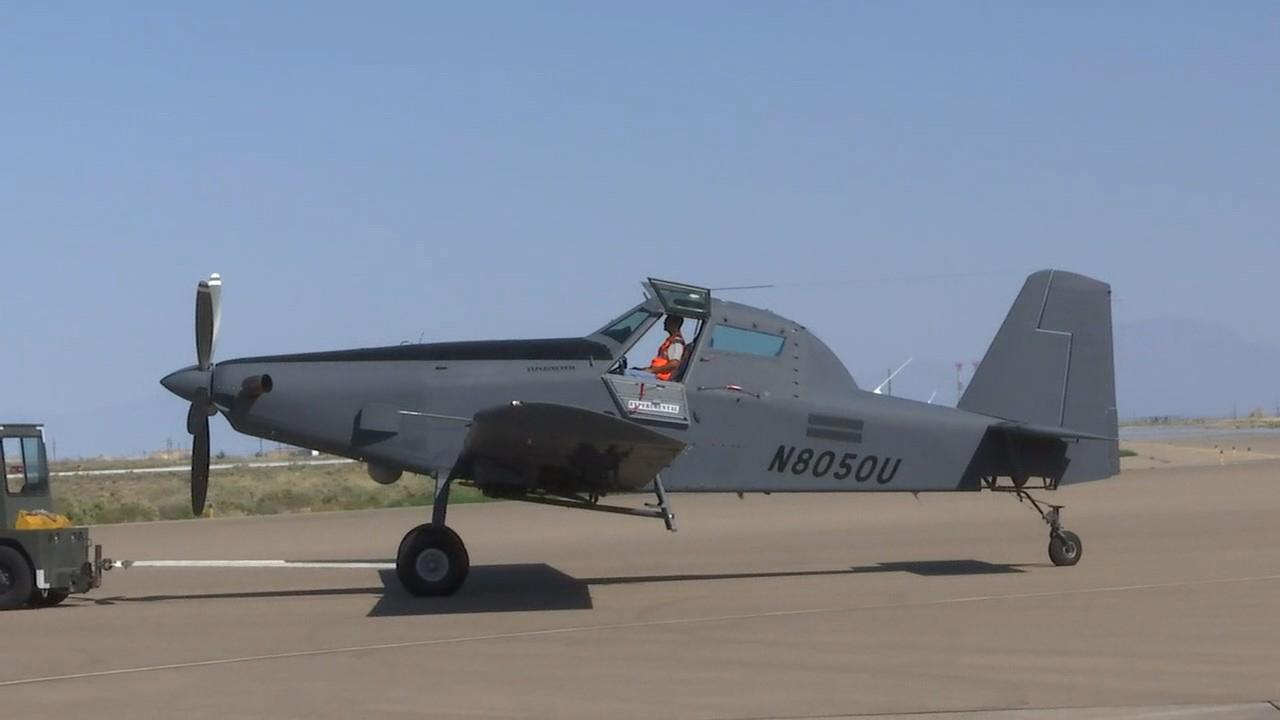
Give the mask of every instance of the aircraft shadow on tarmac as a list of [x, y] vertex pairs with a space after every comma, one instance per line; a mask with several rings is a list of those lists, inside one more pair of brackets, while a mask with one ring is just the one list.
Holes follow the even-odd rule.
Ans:
[[924, 577], [935, 577], [1024, 573], [1028, 564], [998, 564], [969, 559], [895, 562], [822, 570], [773, 571], [754, 572], [591, 577], [576, 578], [544, 563], [473, 566], [467, 583], [455, 596], [439, 598], [419, 598], [408, 595], [401, 589], [393, 571], [380, 571], [381, 586], [268, 590], [239, 592], [122, 596], [91, 599], [94, 604], [126, 604], [208, 599], [254, 599], [355, 596], [367, 595], [378, 598], [367, 616], [382, 617], [592, 609], [591, 587], [635, 584], [814, 577], [887, 573], [906, 573]]

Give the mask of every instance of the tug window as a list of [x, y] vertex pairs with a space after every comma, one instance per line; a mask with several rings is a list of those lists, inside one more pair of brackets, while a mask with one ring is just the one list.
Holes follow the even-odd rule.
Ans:
[[26, 474], [26, 485], [23, 492], [41, 492], [48, 478], [48, 470], [46, 466], [42, 443], [39, 437], [22, 437], [22, 449], [23, 463]]
[[25, 469], [21, 451], [21, 439], [16, 437], [3, 438], [3, 448], [4, 472], [6, 480], [6, 489], [9, 495], [20, 494], [24, 488], [26, 483]]
[[781, 354], [785, 343], [785, 338], [779, 335], [725, 325], [718, 325], [713, 328], [710, 340], [710, 349], [717, 352], [733, 353], [763, 357], [776, 357]]
[[40, 492], [47, 478], [47, 471], [45, 467], [39, 439], [35, 437], [5, 437], [0, 450], [3, 462], [6, 490], [9, 495], [19, 495]]

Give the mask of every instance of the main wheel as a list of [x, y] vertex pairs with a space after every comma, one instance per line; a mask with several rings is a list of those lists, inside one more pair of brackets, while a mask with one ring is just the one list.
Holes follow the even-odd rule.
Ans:
[[410, 530], [401, 542], [396, 561], [397, 576], [405, 590], [414, 596], [443, 596], [452, 595], [462, 586], [469, 572], [469, 557], [461, 538], [449, 527], [426, 524]]
[[46, 590], [34, 589], [29, 597], [27, 604], [32, 607], [37, 608], [53, 607], [63, 602], [69, 595], [69, 591], [52, 589]]
[[400, 557], [404, 552], [405, 547], [412, 537], [424, 528], [429, 527], [429, 525], [425, 524], [414, 527], [403, 536], [397, 549], [395, 557], [398, 563]]
[[26, 604], [34, 589], [33, 572], [25, 557], [14, 548], [7, 546], [0, 546], [0, 610], [9, 610], [22, 607]]
[[1073, 566], [1078, 563], [1082, 555], [1082, 543], [1078, 535], [1072, 532], [1063, 530], [1051, 535], [1048, 551], [1051, 560], [1055, 566]]

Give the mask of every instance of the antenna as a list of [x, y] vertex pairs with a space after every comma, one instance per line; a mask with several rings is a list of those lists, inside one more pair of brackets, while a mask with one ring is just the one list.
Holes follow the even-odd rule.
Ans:
[[883, 392], [887, 387], [889, 390], [889, 395], [891, 395], [891, 383], [894, 377], [904, 369], [912, 362], [913, 358], [908, 358], [898, 369], [889, 373], [885, 381], [876, 387], [872, 392], [875, 394], [884, 394]]
[[[968, 272], [950, 272], [926, 274], [881, 277], [873, 279], [865, 278], [849, 279], [789, 281], [778, 281], [761, 283], [723, 286], [708, 288], [713, 292], [742, 291], [774, 289], [836, 287], [847, 286], [865, 286], [869, 284], [890, 284], [894, 285], [910, 282], [932, 282], [942, 280], [978, 278], [1018, 274], [1024, 274], [1023, 270], [1008, 268]], [[647, 295], [648, 288], [645, 282]]]

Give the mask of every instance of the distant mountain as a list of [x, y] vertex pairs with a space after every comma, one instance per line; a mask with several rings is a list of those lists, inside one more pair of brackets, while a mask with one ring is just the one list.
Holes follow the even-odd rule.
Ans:
[[1229, 416], [1234, 410], [1243, 416], [1258, 407], [1274, 414], [1280, 394], [1280, 348], [1246, 339], [1229, 329], [1213, 323], [1183, 318], [1160, 318], [1136, 323], [1117, 325], [1115, 329], [1117, 377], [1120, 417], [1128, 418], [1156, 415]]

